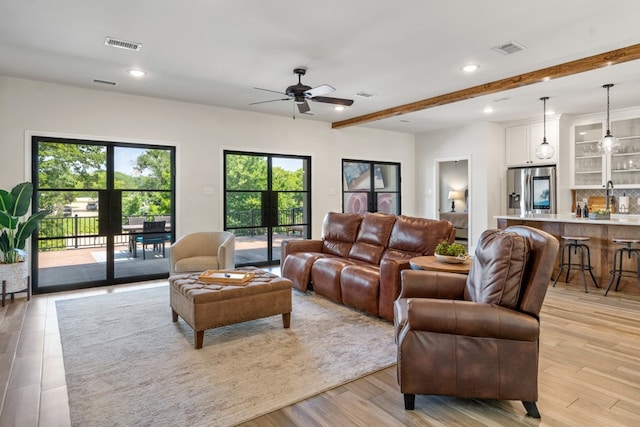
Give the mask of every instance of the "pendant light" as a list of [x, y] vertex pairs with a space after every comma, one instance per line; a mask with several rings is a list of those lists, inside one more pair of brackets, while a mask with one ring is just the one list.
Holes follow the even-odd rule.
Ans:
[[541, 144], [537, 147], [536, 152], [536, 156], [540, 159], [549, 159], [553, 157], [555, 150], [553, 146], [548, 143], [546, 136], [546, 101], [550, 97], [543, 97], [539, 99], [543, 101], [543, 139]]
[[607, 129], [605, 137], [600, 141], [599, 141], [597, 146], [599, 151], [608, 153], [617, 152], [619, 148], [619, 143], [617, 139], [611, 134], [610, 127], [610, 113], [609, 92], [610, 88], [614, 86], [614, 84], [606, 84], [602, 87], [607, 89]]

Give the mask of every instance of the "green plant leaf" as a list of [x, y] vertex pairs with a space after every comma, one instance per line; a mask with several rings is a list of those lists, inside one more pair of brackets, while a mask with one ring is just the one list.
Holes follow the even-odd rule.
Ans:
[[27, 214], [31, 204], [31, 200], [33, 193], [33, 185], [28, 182], [24, 182], [17, 185], [13, 188], [11, 192], [12, 198], [12, 204], [9, 208], [9, 214], [14, 216], [19, 217]]
[[20, 223], [18, 226], [17, 232], [15, 236], [15, 247], [20, 249], [24, 249], [26, 240], [29, 238], [36, 228], [40, 220], [49, 214], [49, 211], [40, 211], [30, 216], [24, 223]]

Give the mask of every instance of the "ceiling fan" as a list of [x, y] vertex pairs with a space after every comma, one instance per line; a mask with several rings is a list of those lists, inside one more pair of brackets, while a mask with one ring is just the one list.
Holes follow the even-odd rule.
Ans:
[[271, 102], [293, 100], [297, 106], [300, 113], [303, 114], [310, 112], [310, 108], [307, 100], [345, 106], [351, 106], [354, 101], [349, 99], [336, 98], [323, 96], [336, 90], [333, 87], [325, 84], [314, 88], [301, 83], [301, 76], [306, 75], [306, 69], [302, 68], [296, 68], [292, 71], [298, 75], [298, 83], [290, 86], [283, 92], [260, 88], [255, 87], [255, 89], [286, 95], [286, 98], [282, 98], [252, 103], [248, 105], [253, 105]]

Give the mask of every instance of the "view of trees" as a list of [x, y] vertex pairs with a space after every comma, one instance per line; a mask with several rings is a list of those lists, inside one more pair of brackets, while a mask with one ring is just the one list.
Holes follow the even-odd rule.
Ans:
[[[227, 227], [248, 227], [256, 225], [259, 221], [262, 204], [262, 192], [268, 191], [268, 178], [267, 157], [234, 154], [226, 156], [226, 189]], [[281, 217], [279, 223], [293, 223], [292, 213], [301, 212], [303, 207], [304, 169], [289, 170], [275, 165], [272, 169], [272, 191], [282, 191], [278, 195], [278, 210]]]
[[[97, 201], [97, 190], [107, 189], [107, 177], [106, 173], [107, 155], [106, 147], [101, 145], [48, 142], [41, 142], [38, 147], [40, 204], [41, 208], [51, 210], [55, 216], [64, 214], [64, 207], [81, 198]], [[144, 149], [137, 157], [134, 165], [131, 165], [131, 175], [117, 170], [114, 175], [114, 189], [123, 190], [123, 217], [143, 215], [166, 215], [170, 213], [171, 166], [169, 150], [155, 149]], [[116, 155], [132, 149], [117, 147]]]
[[[79, 220], [71, 216], [70, 205], [98, 202], [98, 190], [107, 189], [107, 146], [99, 144], [41, 141], [38, 146], [38, 182], [40, 208], [50, 210], [53, 214], [40, 226], [40, 237], [59, 237], [73, 235], [97, 235], [97, 221]], [[114, 150], [115, 166], [113, 189], [122, 191], [122, 217], [171, 215], [171, 150], [153, 148], [147, 149], [116, 146]], [[231, 227], [250, 227], [259, 224], [263, 202], [262, 195], [268, 189], [267, 158], [253, 155], [234, 155], [226, 155], [227, 225]], [[292, 167], [272, 166], [272, 191], [278, 191], [278, 202], [279, 224], [296, 223], [295, 215], [301, 215], [305, 194], [304, 170], [301, 163], [297, 170], [294, 162]], [[97, 213], [89, 217], [97, 218]], [[48, 242], [55, 246], [55, 241]]]
[[[83, 218], [72, 217], [71, 205], [87, 205], [98, 202], [98, 190], [107, 190], [107, 146], [98, 144], [39, 142], [38, 147], [38, 184], [40, 209], [49, 209], [53, 214], [40, 223], [39, 232], [40, 238], [76, 235], [94, 235], [98, 232], [97, 213]], [[133, 216], [171, 215], [171, 151], [160, 149], [144, 149], [116, 147], [115, 155], [135, 157], [127, 168], [128, 172], [118, 171], [114, 172], [114, 189], [122, 191], [122, 219]], [[40, 241], [41, 247], [56, 247], [65, 244], [61, 241]]]

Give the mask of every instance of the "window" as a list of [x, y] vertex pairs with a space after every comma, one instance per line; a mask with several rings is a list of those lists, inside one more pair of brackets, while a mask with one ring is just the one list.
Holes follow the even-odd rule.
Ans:
[[379, 162], [359, 160], [342, 160], [343, 185], [343, 212], [350, 213], [378, 212], [399, 215], [401, 211], [400, 178], [400, 163]]

